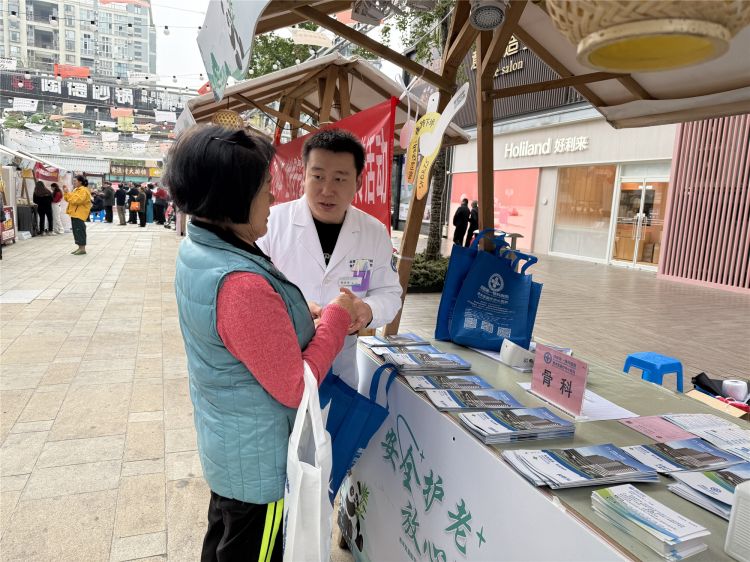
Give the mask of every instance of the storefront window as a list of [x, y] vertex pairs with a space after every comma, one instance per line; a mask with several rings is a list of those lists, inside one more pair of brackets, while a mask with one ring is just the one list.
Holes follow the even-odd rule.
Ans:
[[617, 166], [583, 166], [579, 167], [561, 168], [558, 172], [558, 182], [555, 221], [551, 251], [572, 255], [600, 259], [607, 259], [607, 244], [610, 226], [612, 201]]

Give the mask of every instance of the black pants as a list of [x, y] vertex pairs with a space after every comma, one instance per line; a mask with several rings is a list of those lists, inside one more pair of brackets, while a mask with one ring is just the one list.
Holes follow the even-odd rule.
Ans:
[[38, 205], [39, 227], [40, 234], [45, 231], [44, 224], [45, 220], [45, 216], [47, 220], [47, 231], [52, 233], [53, 229], [52, 216], [52, 209], [51, 205], [47, 206]]
[[138, 213], [138, 216], [140, 223], [141, 228], [146, 226], [146, 218], [147, 214], [145, 210]]
[[84, 221], [77, 218], [71, 217], [72, 228], [74, 239], [75, 244], [81, 246], [85, 246], [87, 241], [86, 234], [86, 226]]
[[108, 224], [113, 222], [113, 206], [111, 205], [106, 205], [104, 206], [105, 214], [105, 220]]
[[138, 215], [139, 213], [137, 211], [129, 210], [129, 217], [128, 222], [131, 224], [137, 224], [138, 222]]
[[158, 224], [164, 224], [165, 220], [165, 211], [166, 207], [162, 205], [154, 204], [153, 208], [154, 210], [154, 222]]
[[201, 562], [228, 562], [257, 560], [267, 562], [282, 562], [282, 525], [283, 499], [270, 504], [258, 505], [222, 497], [212, 491], [208, 513], [208, 528], [204, 539], [201, 557]]

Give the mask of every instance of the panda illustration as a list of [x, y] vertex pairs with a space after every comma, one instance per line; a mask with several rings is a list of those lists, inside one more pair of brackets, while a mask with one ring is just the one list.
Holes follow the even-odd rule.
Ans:
[[361, 527], [357, 511], [362, 495], [361, 483], [357, 481], [356, 486], [351, 485], [346, 496], [342, 501], [342, 509], [339, 510], [339, 524], [341, 528], [343, 537], [346, 538], [350, 545], [354, 544], [361, 553], [363, 551], [364, 539], [361, 533]]

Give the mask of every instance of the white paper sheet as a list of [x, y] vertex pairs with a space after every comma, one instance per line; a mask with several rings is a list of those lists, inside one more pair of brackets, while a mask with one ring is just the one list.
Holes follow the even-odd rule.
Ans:
[[[581, 415], [576, 417], [576, 421], [597, 421], [638, 417], [638, 414], [621, 407], [604, 398], [592, 391], [587, 389], [584, 395], [584, 403]], [[531, 383], [523, 382], [518, 383], [525, 391], [530, 391]]]

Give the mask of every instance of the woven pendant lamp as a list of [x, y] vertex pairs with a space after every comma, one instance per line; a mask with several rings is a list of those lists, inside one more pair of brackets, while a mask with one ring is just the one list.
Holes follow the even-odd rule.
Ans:
[[546, 9], [557, 29], [577, 47], [577, 58], [580, 63], [592, 68], [614, 72], [641, 72], [667, 70], [697, 64], [719, 57], [728, 50], [731, 38], [750, 22], [750, 2], [741, 0], [545, 0]]
[[221, 109], [215, 113], [211, 120], [212, 123], [218, 125], [228, 128], [237, 129], [241, 129], [245, 127], [245, 123], [239, 114], [235, 111], [227, 109]]

